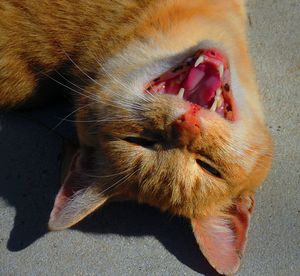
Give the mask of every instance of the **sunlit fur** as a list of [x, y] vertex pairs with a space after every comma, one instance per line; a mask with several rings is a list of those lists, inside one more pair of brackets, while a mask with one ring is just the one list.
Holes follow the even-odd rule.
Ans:
[[[93, 164], [91, 173], [97, 185], [95, 192], [110, 197], [133, 199], [190, 218], [217, 214], [224, 211], [239, 196], [253, 193], [265, 178], [270, 166], [272, 154], [271, 140], [265, 124], [245, 37], [247, 23], [243, 2], [238, 0], [192, 0], [184, 1], [174, 0], [74, 1], [55, 0], [51, 1], [11, 0], [1, 0], [0, 8], [0, 106], [5, 107], [14, 107], [33, 95], [39, 79], [49, 75], [55, 70], [76, 76], [71, 80], [67, 74], [65, 85], [73, 91], [77, 101], [76, 120], [82, 151], [90, 153]], [[145, 84], [199, 49], [215, 46], [226, 54], [230, 62], [233, 94], [237, 105], [238, 115], [237, 121], [231, 122], [203, 108], [198, 115], [202, 130], [198, 137], [190, 143], [180, 145], [170, 126], [179, 116], [188, 111], [190, 104], [174, 96], [168, 95], [150, 95], [142, 91]], [[153, 147], [147, 148], [125, 141], [125, 137], [140, 137], [157, 141]], [[205, 171], [197, 164], [196, 159], [207, 161], [221, 173], [222, 178], [218, 178]]]

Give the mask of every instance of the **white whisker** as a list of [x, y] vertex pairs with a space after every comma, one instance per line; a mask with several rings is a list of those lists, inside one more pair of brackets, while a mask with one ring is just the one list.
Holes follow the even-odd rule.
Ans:
[[63, 118], [62, 118], [60, 122], [51, 129], [54, 130], [59, 126], [65, 121], [69, 121], [66, 119], [68, 118], [78, 111], [83, 109], [87, 107], [93, 105], [91, 104], [96, 104], [94, 103], [91, 103], [87, 104], [76, 109]]
[[103, 194], [108, 191], [116, 187], [117, 186], [121, 185], [136, 173], [140, 170], [138, 169], [132, 172], [132, 173], [125, 176], [117, 181], [113, 184], [111, 185], [107, 188], [102, 191], [101, 190], [101, 194]]

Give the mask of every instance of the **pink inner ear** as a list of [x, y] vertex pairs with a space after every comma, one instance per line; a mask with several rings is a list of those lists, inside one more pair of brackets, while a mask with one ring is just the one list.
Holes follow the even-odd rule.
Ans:
[[196, 219], [192, 219], [192, 225], [195, 236], [202, 252], [206, 257], [212, 266], [221, 274], [233, 274], [238, 270], [240, 263], [240, 259], [243, 254], [246, 242], [250, 216], [252, 212], [254, 203], [253, 196], [249, 196], [238, 200], [234, 205], [224, 216], [208, 217], [204, 217]]
[[254, 206], [254, 199], [253, 195], [252, 195], [245, 198], [239, 200], [230, 212], [231, 214], [232, 226], [234, 227], [234, 231], [236, 236], [236, 246], [241, 255], [242, 255], [245, 249], [245, 244], [246, 244], [248, 228], [249, 228], [250, 217], [252, 213]]
[[77, 170], [79, 170], [79, 161], [80, 155], [78, 151], [74, 156], [71, 162], [69, 170], [66, 176], [62, 186], [59, 191], [56, 197], [53, 212], [52, 216], [53, 215], [54, 216], [62, 210], [65, 206], [68, 200], [73, 196], [75, 192], [79, 190], [81, 188], [73, 186], [74, 174], [78, 174]]
[[105, 193], [100, 189], [101, 183], [88, 176], [87, 170], [82, 161], [84, 157], [82, 156], [85, 154], [83, 150], [79, 150], [77, 154], [75, 154], [71, 163], [68, 173], [60, 190], [55, 200], [54, 207], [51, 213], [48, 225], [50, 230], [62, 230], [71, 226], [78, 222], [105, 203], [111, 194]]

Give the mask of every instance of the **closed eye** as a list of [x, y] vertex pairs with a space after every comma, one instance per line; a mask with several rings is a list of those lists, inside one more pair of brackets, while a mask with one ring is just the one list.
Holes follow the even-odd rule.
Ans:
[[138, 145], [146, 148], [152, 148], [156, 143], [157, 145], [157, 141], [144, 138], [138, 137], [128, 137], [124, 138], [124, 140], [132, 144]]
[[222, 177], [220, 172], [209, 164], [199, 159], [196, 160], [196, 161], [201, 168], [205, 171], [214, 176], [220, 178]]

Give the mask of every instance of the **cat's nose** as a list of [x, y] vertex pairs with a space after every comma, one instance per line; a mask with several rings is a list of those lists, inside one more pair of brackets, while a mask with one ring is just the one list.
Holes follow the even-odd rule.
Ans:
[[200, 135], [201, 129], [200, 122], [197, 115], [198, 115], [199, 108], [197, 107], [192, 107], [189, 111], [182, 115], [176, 120], [173, 122], [172, 127], [172, 138], [182, 146], [189, 145], [194, 139]]

